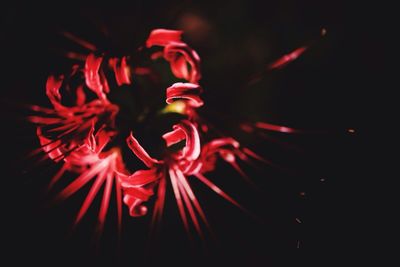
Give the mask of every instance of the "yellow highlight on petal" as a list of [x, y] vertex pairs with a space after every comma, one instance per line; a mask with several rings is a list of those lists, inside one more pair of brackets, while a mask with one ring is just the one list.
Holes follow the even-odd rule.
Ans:
[[173, 102], [174, 103], [168, 105], [163, 109], [161, 111], [162, 114], [169, 113], [173, 113], [186, 114], [186, 103], [183, 101], [179, 101], [180, 100]]

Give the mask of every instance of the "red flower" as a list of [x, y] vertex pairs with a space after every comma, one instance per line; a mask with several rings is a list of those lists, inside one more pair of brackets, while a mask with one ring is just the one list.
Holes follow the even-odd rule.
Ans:
[[[200, 79], [200, 59], [196, 52], [181, 40], [182, 31], [158, 29], [151, 32], [146, 42], [146, 47], [161, 46], [163, 50], [152, 55], [161, 56], [168, 61], [174, 76], [188, 82], [176, 82], [166, 89], [166, 102], [169, 106], [162, 111], [175, 111], [186, 117], [172, 126], [172, 130], [162, 135], [166, 145], [163, 159], [156, 159], [150, 156], [131, 132], [126, 141], [129, 148], [148, 168], [130, 173], [124, 165], [118, 144], [111, 148], [111, 140], [118, 132], [115, 126], [115, 118], [119, 108], [108, 100], [107, 94], [111, 91], [104, 71], [109, 70], [113, 72], [117, 86], [132, 84], [132, 75], [153, 75], [151, 67], [136, 67], [131, 70], [127, 63], [127, 57], [106, 59], [104, 55], [96, 56], [92, 53], [87, 56], [84, 66], [75, 66], [70, 75], [56, 77], [49, 76], [46, 86], [46, 93], [53, 107], [47, 108], [32, 106], [32, 110], [40, 115], [30, 116], [29, 120], [37, 125], [37, 134], [42, 149], [52, 161], [62, 162], [62, 167], [50, 182], [49, 188], [59, 181], [65, 172], [75, 173], [78, 177], [57, 195], [58, 200], [65, 200], [93, 180], [92, 186], [84, 201], [75, 221], [76, 224], [82, 219], [104, 183], [103, 199], [100, 206], [99, 219], [99, 229], [103, 227], [109, 204], [112, 187], [115, 182], [119, 226], [121, 223], [123, 202], [129, 209], [129, 214], [134, 217], [146, 215], [148, 209], [144, 204], [155, 195], [156, 199], [153, 211], [153, 222], [159, 221], [163, 212], [167, 182], [169, 178], [177, 203], [178, 208], [186, 230], [189, 230], [189, 217], [199, 234], [202, 234], [200, 219], [208, 227], [205, 214], [190, 185], [190, 178], [197, 179], [226, 200], [243, 209], [239, 204], [204, 175], [215, 169], [218, 157], [227, 162], [245, 178], [248, 179], [238, 164], [237, 159], [247, 162], [251, 159], [265, 160], [249, 149], [240, 146], [239, 142], [229, 137], [207, 138], [208, 124], [204, 122], [196, 110], [205, 104], [201, 96], [203, 89], [198, 83]], [[295, 132], [291, 128], [259, 122], [254, 125], [242, 125], [245, 129], [252, 131], [256, 128], [285, 132]], [[63, 98], [64, 90], [77, 96], [69, 106]], [[77, 79], [81, 82], [72, 89], [71, 78]], [[170, 148], [175, 144], [183, 146], [176, 151]], [[290, 55], [290, 61], [303, 52], [299, 50], [296, 55]], [[86, 93], [90, 90], [95, 93], [94, 97]], [[87, 45], [84, 41], [79, 39], [80, 43]]]

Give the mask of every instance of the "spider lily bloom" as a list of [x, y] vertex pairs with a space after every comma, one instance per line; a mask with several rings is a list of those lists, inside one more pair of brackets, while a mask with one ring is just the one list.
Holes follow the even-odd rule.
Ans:
[[[218, 157], [229, 164], [246, 179], [247, 177], [238, 164], [239, 159], [248, 163], [251, 159], [264, 160], [249, 149], [242, 147], [234, 138], [224, 137], [211, 140], [206, 135], [210, 125], [198, 113], [197, 109], [205, 105], [201, 95], [203, 90], [199, 84], [200, 76], [200, 59], [196, 52], [181, 40], [182, 31], [158, 29], [151, 32], [145, 44], [149, 48], [155, 46], [163, 49], [153, 54], [152, 58], [162, 57], [169, 62], [172, 74], [186, 82], [176, 82], [166, 89], [166, 106], [160, 113], [176, 112], [184, 116], [171, 130], [162, 136], [165, 141], [166, 150], [162, 159], [152, 158], [140, 144], [132, 133], [126, 139], [128, 147], [145, 165], [146, 169], [135, 170], [131, 173], [125, 168], [120, 150], [121, 143], [110, 149], [111, 139], [119, 132], [115, 126], [116, 118], [119, 108], [108, 100], [110, 88], [106, 77], [115, 77], [115, 82], [109, 83], [114, 86], [129, 85], [133, 83], [132, 76], [147, 75], [156, 85], [161, 78], [151, 67], [136, 67], [130, 67], [127, 62], [128, 57], [117, 58], [113, 57], [96, 56], [92, 50], [82, 66], [75, 65], [70, 75], [57, 77], [49, 76], [46, 86], [46, 93], [53, 107], [47, 108], [32, 106], [32, 110], [40, 114], [28, 117], [30, 121], [37, 124], [37, 134], [41, 147], [48, 157], [63, 165], [50, 182], [49, 188], [53, 187], [66, 172], [78, 176], [57, 195], [57, 200], [65, 200], [91, 182], [91, 187], [75, 220], [75, 224], [81, 221], [100, 189], [104, 186], [99, 215], [99, 230], [103, 228], [110, 200], [111, 192], [115, 182], [118, 218], [118, 225], [121, 225], [122, 204], [127, 205], [131, 217], [144, 216], [149, 211], [145, 203], [155, 196], [152, 223], [159, 222], [163, 212], [168, 181], [170, 182], [185, 229], [189, 232], [189, 220], [191, 220], [196, 231], [202, 236], [202, 225], [208, 226], [208, 222], [201, 206], [194, 193], [190, 184], [190, 179], [197, 179], [226, 200], [244, 210], [236, 201], [204, 175], [215, 169]], [[65, 91], [76, 95], [72, 104], [66, 105]], [[251, 125], [252, 129], [277, 129], [267, 124]], [[144, 103], [145, 113], [151, 116], [155, 113]], [[122, 132], [129, 125], [136, 125], [125, 123]], [[289, 128], [281, 126], [280, 130], [288, 130]], [[202, 144], [201, 140], [209, 141]], [[178, 119], [183, 116], [173, 116]], [[107, 70], [112, 71], [110, 76]], [[121, 115], [121, 121], [125, 122]]]
[[151, 32], [146, 42], [146, 46], [149, 48], [153, 46], [160, 46], [164, 47], [163, 51], [154, 53], [152, 56], [153, 59], [163, 56], [170, 64], [171, 69], [175, 77], [189, 81], [191, 83], [197, 84], [201, 78], [200, 65], [200, 58], [196, 51], [194, 50], [181, 40], [182, 31], [178, 31], [161, 29], [156, 29]]
[[[64, 83], [64, 90], [72, 91], [68, 81], [77, 74], [77, 68], [73, 69], [71, 76], [66, 79], [62, 76], [57, 77], [53, 76], [49, 77], [46, 84], [46, 93], [54, 109], [35, 106], [30, 107], [32, 110], [38, 112], [40, 115], [31, 116], [27, 119], [38, 125], [37, 135], [42, 146], [51, 159], [55, 160], [60, 159], [83, 144], [88, 135], [93, 125], [97, 129], [114, 127], [115, 117], [119, 110], [117, 106], [109, 102], [102, 90], [103, 86], [99, 86], [100, 79], [98, 75], [97, 67], [93, 65], [99, 64], [99, 60], [95, 60], [92, 56], [88, 56], [85, 71], [85, 80], [87, 87], [97, 93], [98, 98], [88, 101], [83, 83], [75, 88], [76, 98], [72, 105], [68, 106], [62, 103], [63, 98], [60, 89]], [[46, 146], [45, 139], [50, 141]], [[109, 131], [110, 135], [113, 132]]]

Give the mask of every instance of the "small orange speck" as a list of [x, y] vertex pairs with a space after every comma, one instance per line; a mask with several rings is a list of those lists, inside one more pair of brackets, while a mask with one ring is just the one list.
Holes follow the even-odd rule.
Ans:
[[355, 130], [353, 129], [348, 129], [348, 132], [351, 133], [355, 133]]

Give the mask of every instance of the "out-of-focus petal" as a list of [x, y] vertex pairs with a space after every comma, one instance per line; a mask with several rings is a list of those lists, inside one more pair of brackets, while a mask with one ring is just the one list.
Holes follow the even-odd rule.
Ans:
[[114, 71], [115, 76], [118, 87], [126, 83], [127, 85], [131, 84], [131, 75], [129, 66], [128, 66], [126, 61], [126, 57], [122, 57], [122, 59], [114, 58], [110, 59], [109, 62]]
[[62, 157], [63, 153], [61, 149], [62, 145], [60, 140], [54, 141], [51, 140], [43, 136], [42, 131], [40, 127], [38, 127], [37, 130], [37, 134], [40, 143], [44, 152], [47, 153], [50, 159], [57, 161], [61, 160], [61, 155]]
[[64, 77], [62, 76], [57, 77], [53, 76], [49, 76], [47, 80], [46, 87], [46, 93], [50, 101], [56, 110], [58, 110], [64, 108], [62, 104], [61, 103], [61, 95], [59, 91], [60, 88], [62, 84]]
[[179, 82], [174, 84], [166, 90], [166, 101], [169, 105], [170, 104], [177, 100], [183, 100], [187, 101], [188, 104], [193, 107], [199, 107], [203, 105], [203, 101], [200, 97], [201, 92], [202, 94], [202, 89], [199, 85], [190, 83], [183, 83]]
[[183, 32], [181, 31], [176, 30], [158, 29], [154, 29], [150, 34], [146, 42], [146, 45], [148, 48], [154, 46], [165, 46], [172, 42], [181, 42], [181, 36]]
[[295, 60], [302, 54], [306, 51], [308, 47], [304, 46], [299, 48], [298, 48], [290, 53], [285, 55], [269, 65], [268, 68], [271, 69], [276, 69], [284, 67], [291, 62]]
[[239, 142], [232, 138], [228, 137], [225, 138], [221, 138], [215, 139], [206, 144], [203, 148], [202, 153], [204, 155], [208, 155], [216, 153], [217, 151], [223, 147], [229, 146], [230, 147], [238, 149], [240, 145]]
[[188, 67], [187, 62], [184, 56], [177, 54], [175, 59], [173, 60], [171, 60], [171, 69], [173, 73], [177, 78], [184, 79], [189, 79], [189, 75], [190, 75]]
[[255, 127], [261, 129], [273, 131], [284, 133], [293, 133], [298, 131], [298, 130], [284, 126], [272, 124], [264, 122], [257, 122], [256, 124], [255, 122]]
[[[164, 57], [167, 61], [171, 62], [171, 66], [173, 72], [178, 78], [182, 78], [187, 80], [192, 83], [197, 83], [201, 79], [200, 64], [200, 58], [196, 51], [191, 48], [185, 43], [171, 43], [164, 48]], [[185, 60], [190, 66], [190, 71], [186, 71], [188, 67], [183, 65], [182, 56]], [[187, 68], [184, 70], [181, 68]]]
[[86, 98], [86, 96], [83, 90], [83, 86], [79, 86], [77, 89], [76, 93], [77, 95], [76, 104], [77, 106], [81, 106], [85, 104]]
[[[86, 84], [90, 89], [96, 93], [101, 100], [106, 100], [106, 95], [105, 97], [104, 91], [108, 91], [108, 84], [106, 84], [106, 82], [105, 77], [101, 77], [101, 75], [99, 72], [100, 67], [103, 59], [103, 57], [97, 57], [93, 54], [89, 54], [86, 60], [84, 73], [85, 75], [85, 80]], [[105, 86], [102, 85], [104, 84]]]

